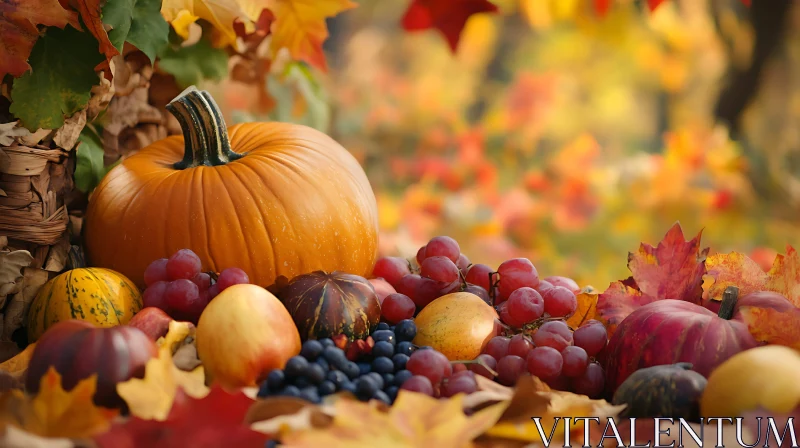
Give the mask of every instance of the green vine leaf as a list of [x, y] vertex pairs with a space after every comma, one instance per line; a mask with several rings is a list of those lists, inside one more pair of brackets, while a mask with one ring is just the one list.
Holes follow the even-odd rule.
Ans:
[[228, 54], [224, 49], [214, 48], [207, 39], [202, 39], [195, 44], [187, 47], [166, 47], [159, 56], [158, 68], [174, 76], [182, 88], [197, 84], [203, 80], [219, 80], [226, 76], [228, 71]]
[[110, 41], [121, 53], [125, 42], [130, 43], [140, 50], [153, 62], [157, 52], [167, 44], [169, 33], [169, 25], [161, 14], [161, 0], [118, 0], [116, 1], [108, 1], [103, 8], [103, 22], [112, 28], [108, 33]]
[[36, 42], [28, 62], [33, 69], [14, 81], [12, 86], [10, 110], [28, 130], [45, 129], [57, 129], [63, 125], [65, 116], [69, 116], [86, 107], [91, 95], [91, 88], [100, 81], [93, 68], [105, 59], [97, 50], [97, 42], [91, 34], [82, 32], [69, 26], [62, 30], [54, 27], [48, 28], [46, 34]]
[[117, 164], [114, 164], [108, 167], [104, 167], [104, 151], [102, 143], [96, 132], [88, 126], [83, 129], [78, 139], [79, 143], [76, 149], [77, 160], [74, 175], [75, 186], [82, 192], [87, 193], [96, 187], [108, 171]]

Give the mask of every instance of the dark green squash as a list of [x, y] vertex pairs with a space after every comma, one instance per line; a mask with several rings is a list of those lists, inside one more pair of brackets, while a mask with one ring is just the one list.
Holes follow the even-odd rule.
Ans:
[[707, 383], [706, 377], [690, 369], [693, 366], [689, 363], [679, 363], [671, 365], [661, 365], [640, 369], [631, 374], [617, 389], [612, 400], [613, 405], [627, 405], [626, 409], [621, 413], [621, 417], [632, 418], [652, 418], [656, 417], [679, 418], [694, 422], [699, 421], [700, 416], [699, 401]]
[[365, 339], [380, 321], [381, 309], [377, 295], [372, 285], [363, 277], [336, 271], [331, 273], [316, 271], [296, 277], [278, 290], [278, 296], [288, 310], [296, 325], [303, 341], [310, 339], [320, 339], [344, 334], [351, 339]]

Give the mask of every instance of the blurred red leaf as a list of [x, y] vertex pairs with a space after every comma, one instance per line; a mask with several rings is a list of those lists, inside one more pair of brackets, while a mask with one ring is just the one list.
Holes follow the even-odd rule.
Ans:
[[165, 448], [180, 446], [199, 448], [206, 448], [228, 446], [261, 448], [268, 439], [267, 435], [251, 430], [245, 421], [245, 415], [254, 401], [241, 392], [231, 394], [218, 387], [213, 387], [208, 395], [202, 399], [194, 399], [179, 390], [169, 415], [165, 421], [145, 420], [134, 417], [123, 423], [117, 423], [107, 432], [95, 437], [95, 441], [100, 448], [132, 448], [136, 447]]
[[708, 248], [700, 250], [700, 242], [702, 231], [694, 238], [687, 241], [678, 222], [666, 234], [664, 238], [656, 247], [642, 243], [637, 253], [629, 253], [628, 266], [633, 274], [631, 278], [611, 284], [605, 292], [599, 296], [597, 308], [599, 314], [609, 325], [611, 333], [621, 321], [637, 308], [657, 300], [670, 299], [682, 300], [700, 305], [702, 301], [702, 284]]
[[477, 13], [490, 12], [498, 12], [498, 7], [487, 0], [413, 0], [402, 19], [402, 26], [407, 31], [419, 31], [436, 28], [443, 34], [453, 52], [456, 51], [462, 30], [470, 16]]
[[776, 256], [769, 272], [764, 272], [760, 265], [745, 255], [737, 252], [709, 256], [706, 264], [708, 271], [707, 276], [713, 279], [713, 284], [707, 289], [708, 298], [714, 300], [721, 300], [722, 292], [729, 286], [738, 286], [740, 296], [759, 291], [773, 291], [783, 295], [797, 307], [800, 307], [800, 254], [791, 246], [786, 246], [786, 255], [780, 254]]
[[605, 16], [610, 8], [611, 4], [611, 0], [594, 0], [594, 5], [596, 13], [601, 17]]
[[655, 10], [664, 0], [648, 0], [648, 7], [651, 12]]
[[744, 307], [741, 311], [742, 318], [747, 325], [750, 332], [756, 340], [772, 344], [788, 346], [800, 351], [800, 309], [796, 308], [785, 312], [781, 312], [770, 308], [748, 307]]

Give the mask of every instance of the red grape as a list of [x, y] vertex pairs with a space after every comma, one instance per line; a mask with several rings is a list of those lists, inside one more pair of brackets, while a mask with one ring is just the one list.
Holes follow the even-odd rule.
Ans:
[[491, 356], [496, 360], [498, 360], [504, 357], [508, 354], [510, 339], [506, 337], [502, 336], [495, 336], [487, 343], [482, 352]]
[[551, 289], [555, 286], [549, 282], [545, 280], [540, 280], [538, 285], [534, 288], [540, 293], [540, 295], [544, 296], [545, 291]]
[[434, 394], [433, 386], [431, 382], [427, 377], [419, 375], [414, 375], [408, 379], [404, 382], [400, 389], [421, 393], [429, 396], [433, 396]]
[[561, 353], [550, 347], [543, 346], [534, 348], [528, 355], [527, 360], [527, 369], [529, 373], [538, 377], [544, 380], [558, 377], [562, 373], [563, 361]]
[[161, 258], [150, 263], [144, 272], [144, 281], [147, 287], [156, 282], [161, 281], [169, 281], [169, 278], [167, 274], [166, 267], [168, 260], [167, 258]]
[[196, 284], [201, 292], [208, 290], [211, 285], [211, 278], [209, 274], [202, 272], [194, 276], [191, 281]]
[[526, 336], [522, 334], [517, 334], [512, 336], [509, 343], [507, 355], [511, 355], [518, 356], [524, 359], [533, 348], [533, 344], [530, 339]]
[[593, 362], [588, 365], [583, 375], [577, 378], [573, 378], [571, 383], [573, 391], [577, 394], [586, 395], [591, 398], [599, 398], [603, 392], [605, 385], [604, 371], [600, 364]]
[[421, 279], [420, 275], [414, 274], [409, 274], [402, 277], [399, 283], [395, 287], [398, 293], [404, 294], [413, 300], [415, 300], [417, 286]]
[[441, 392], [441, 397], [451, 397], [459, 393], [470, 394], [477, 391], [477, 384], [473, 372], [466, 372], [467, 374], [452, 377], [444, 383]]
[[452, 293], [460, 291], [462, 286], [461, 281], [457, 280], [453, 282], [444, 286], [439, 292], [438, 297], [439, 297]]
[[513, 291], [505, 303], [508, 309], [509, 318], [513, 321], [506, 323], [515, 327], [520, 327], [541, 317], [545, 310], [546, 304], [542, 297], [534, 288], [524, 287]]
[[462, 373], [468, 371], [467, 366], [463, 363], [452, 363], [451, 366], [453, 374], [450, 378], [455, 377]]
[[443, 378], [449, 377], [452, 373], [452, 368], [448, 359], [441, 353], [431, 349], [416, 350], [409, 358], [406, 364], [406, 369], [415, 375], [421, 375], [426, 377], [430, 380], [432, 385], [438, 385]]
[[167, 312], [170, 310], [166, 300], [165, 293], [168, 283], [165, 281], [157, 281], [148, 286], [145, 290], [143, 296], [143, 307], [155, 307]]
[[517, 258], [503, 262], [498, 268], [498, 272], [500, 277], [499, 290], [500, 296], [504, 298], [508, 298], [512, 292], [522, 287], [527, 287], [534, 288], [538, 285], [539, 281], [537, 270], [531, 262], [525, 258]]
[[497, 371], [498, 375], [497, 379], [499, 383], [508, 386], [514, 386], [519, 378], [526, 370], [526, 363], [524, 359], [517, 356], [507, 355], [498, 361], [497, 366]]
[[488, 293], [485, 289], [480, 286], [467, 283], [469, 284], [464, 288], [464, 292], [470, 293], [475, 295], [481, 298], [485, 302], [491, 306], [491, 300]]
[[480, 361], [482, 364], [475, 363], [473, 364], [469, 364], [468, 369], [473, 372], [477, 374], [485, 377], [490, 379], [494, 379], [494, 375], [486, 367], [496, 372], [497, 363], [496, 359], [489, 354], [485, 353], [478, 356], [476, 360]]
[[432, 256], [426, 258], [421, 265], [420, 273], [422, 277], [429, 278], [436, 281], [450, 284], [451, 283], [459, 279], [459, 271], [457, 266], [448, 258], [441, 256]]
[[396, 324], [402, 320], [412, 318], [417, 307], [414, 303], [408, 296], [398, 293], [388, 295], [385, 299], [381, 307], [382, 317], [391, 324]]
[[373, 276], [382, 278], [387, 281], [390, 285], [396, 287], [399, 283], [403, 276], [410, 274], [409, 262], [403, 258], [397, 257], [380, 257], [377, 261], [373, 269]]
[[442, 295], [442, 289], [454, 286], [451, 284], [443, 284], [442, 282], [438, 282], [428, 278], [420, 278], [416, 286], [414, 296], [410, 296], [417, 306], [417, 307], [421, 309], [428, 305], [431, 302]]
[[569, 378], [562, 375], [557, 377], [545, 379], [542, 380], [553, 390], [566, 391], [571, 391], [570, 377]]
[[480, 286], [487, 291], [491, 290], [489, 275], [493, 272], [491, 268], [484, 264], [473, 264], [466, 273], [465, 278], [466, 282]]
[[567, 277], [559, 276], [551, 276], [544, 279], [554, 286], [560, 286], [568, 289], [575, 294], [579, 293], [581, 289], [579, 285], [572, 279]]
[[242, 269], [231, 267], [233, 268], [228, 268], [222, 271], [219, 276], [216, 284], [217, 284], [220, 292], [223, 291], [229, 287], [238, 284], [245, 284], [249, 283], [249, 277]]
[[194, 252], [188, 249], [181, 249], [171, 256], [166, 264], [166, 273], [171, 280], [186, 279], [190, 279], [192, 278], [201, 271], [201, 260]]
[[589, 362], [587, 352], [582, 348], [574, 346], [568, 346], [561, 351], [561, 355], [563, 359], [563, 375], [570, 377], [578, 377], [584, 374]]
[[205, 304], [201, 299], [197, 285], [186, 279], [179, 279], [169, 283], [166, 288], [165, 293], [166, 300], [171, 310], [193, 317], [198, 317], [203, 310]]
[[453, 263], [457, 262], [460, 255], [460, 248], [457, 242], [453, 238], [446, 236], [437, 236], [430, 240], [426, 246], [425, 253], [425, 258], [436, 256], [443, 256], [450, 259]]
[[418, 265], [421, 265], [424, 260], [426, 257], [426, 246], [422, 246], [418, 251], [415, 257]]
[[544, 293], [544, 311], [553, 317], [568, 317], [575, 313], [577, 306], [577, 299], [574, 293], [568, 289], [560, 286], [555, 286]]
[[497, 311], [500, 318], [502, 322], [506, 323], [508, 325], [515, 326], [513, 323], [513, 318], [510, 314], [507, 306], [507, 302], [502, 302], [497, 307]]
[[533, 337], [533, 342], [537, 347], [546, 346], [551, 347], [560, 352], [562, 350], [573, 343], [573, 337], [572, 332], [563, 320], [545, 322], [538, 330]]
[[210, 286], [208, 290], [209, 296], [209, 301], [214, 298], [219, 294], [219, 286], [216, 284]]
[[462, 253], [461, 253], [456, 263], [457, 266], [461, 272], [466, 273], [471, 263], [468, 257]]
[[588, 356], [596, 356], [606, 346], [608, 338], [605, 326], [600, 322], [596, 320], [589, 320], [574, 331], [573, 336], [575, 345], [584, 349]]

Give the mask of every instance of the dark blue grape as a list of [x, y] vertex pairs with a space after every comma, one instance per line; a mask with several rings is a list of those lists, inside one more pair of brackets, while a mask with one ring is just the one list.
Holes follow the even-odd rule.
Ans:
[[433, 347], [431, 346], [421, 346], [417, 347], [417, 350], [433, 350]]
[[314, 340], [308, 340], [303, 343], [300, 353], [300, 355], [304, 357], [309, 361], [313, 361], [323, 352], [324, 347], [320, 341]]
[[345, 383], [340, 387], [341, 392], [342, 391], [346, 391], [350, 393], [355, 395], [356, 391], [356, 387], [354, 383], [349, 381]]
[[262, 398], [269, 396], [271, 392], [270, 388], [268, 386], [267, 381], [263, 381], [265, 382], [262, 382], [257, 393], [257, 397]]
[[278, 441], [274, 439], [269, 439], [265, 444], [265, 448], [276, 448], [280, 445], [278, 445]]
[[383, 356], [379, 356], [374, 359], [371, 365], [372, 371], [381, 374], [391, 373], [395, 371], [393, 362], [390, 358]]
[[354, 382], [355, 386], [355, 394], [357, 398], [363, 401], [369, 400], [379, 389], [378, 385], [374, 382], [372, 378], [368, 376], [364, 376], [359, 378]]
[[267, 386], [268, 385], [269, 389], [274, 391], [283, 388], [285, 384], [285, 375], [283, 370], [277, 369], [273, 369], [268, 375], [266, 381]]
[[397, 324], [395, 328], [395, 334], [398, 341], [411, 341], [415, 338], [417, 331], [416, 325], [412, 319], [404, 319]]
[[376, 331], [381, 330], [389, 330], [390, 328], [389, 324], [385, 322], [380, 322], [376, 327], [375, 329]]
[[326, 373], [324, 369], [316, 363], [313, 363], [308, 367], [306, 376], [308, 377], [309, 381], [313, 384], [319, 384], [326, 378]]
[[326, 372], [330, 370], [330, 365], [327, 360], [323, 357], [319, 356], [314, 362], [315, 364], [320, 365], [323, 369]]
[[300, 395], [300, 390], [297, 386], [291, 385], [287, 385], [283, 390], [279, 392], [279, 395], [293, 397], [299, 397]]
[[398, 387], [401, 387], [405, 381], [413, 376], [413, 375], [410, 371], [406, 370], [402, 370], [397, 372], [394, 374], [394, 385]]
[[333, 366], [342, 371], [344, 365], [348, 362], [348, 361], [343, 350], [342, 350], [337, 347], [326, 347], [323, 352], [322, 356]]
[[409, 356], [414, 352], [415, 346], [410, 342], [406, 341], [402, 341], [396, 344], [395, 353], [399, 354], [403, 354]]
[[288, 360], [285, 366], [284, 371], [286, 377], [298, 377], [306, 374], [307, 369], [309, 365], [308, 361], [304, 358], [300, 356], [294, 356]]
[[392, 359], [394, 366], [395, 370], [397, 371], [405, 369], [406, 364], [410, 357], [404, 354], [398, 354], [400, 353], [393, 355]]
[[348, 381], [348, 377], [344, 372], [340, 371], [329, 371], [327, 374], [327, 380], [331, 382], [338, 388], [343, 384]]
[[364, 375], [370, 372], [371, 372], [371, 364], [367, 362], [359, 362], [357, 364], [359, 371], [359, 376]]
[[[349, 362], [344, 365], [341, 371], [345, 373], [348, 378], [352, 380], [358, 377], [361, 373], [361, 369], [359, 365], [354, 362]], [[366, 365], [369, 366], [369, 364]]]
[[309, 386], [300, 390], [300, 398], [301, 398], [313, 403], [318, 403], [321, 401], [316, 387]]
[[335, 345], [331, 338], [325, 338], [323, 339], [321, 339], [320, 342], [325, 348]]
[[372, 398], [383, 402], [387, 404], [387, 405], [391, 405], [392, 401], [388, 395], [383, 391], [381, 390], [377, 390], [379, 391], [376, 391]]
[[381, 374], [383, 381], [384, 385], [384, 389], [387, 387], [391, 386], [394, 382], [394, 375], [391, 373]]
[[301, 389], [307, 387], [311, 385], [311, 382], [307, 376], [298, 376], [300, 377], [295, 377], [292, 382], [294, 385]]
[[395, 400], [399, 391], [399, 387], [395, 386], [391, 386], [385, 389], [385, 391], [392, 402]]
[[389, 342], [394, 345], [396, 341], [395, 333], [390, 330], [378, 330], [373, 333], [372, 336], [375, 342], [385, 341]]
[[384, 387], [384, 383], [383, 378], [380, 373], [372, 372], [363, 377], [367, 377], [371, 378], [378, 388], [378, 389], [382, 389]]
[[371, 352], [372, 356], [377, 357], [391, 357], [394, 352], [395, 348], [390, 342], [384, 341], [376, 342]]
[[318, 387], [318, 392], [320, 396], [326, 396], [335, 393], [337, 388], [332, 381], [324, 380]]

